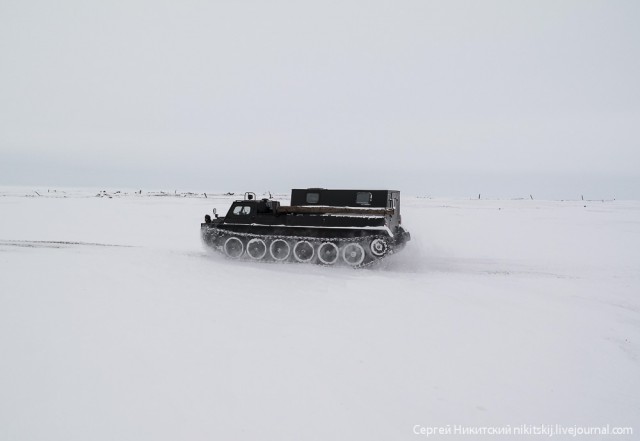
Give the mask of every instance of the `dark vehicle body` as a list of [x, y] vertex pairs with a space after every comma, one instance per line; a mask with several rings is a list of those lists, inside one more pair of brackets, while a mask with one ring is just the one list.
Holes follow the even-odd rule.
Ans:
[[368, 264], [400, 249], [411, 237], [401, 226], [400, 205], [400, 192], [392, 190], [336, 190], [311, 188], [307, 189], [292, 189], [290, 206], [281, 206], [279, 202], [271, 199], [256, 200], [254, 193], [246, 193], [244, 199], [234, 201], [225, 217], [211, 218], [208, 214], [201, 226], [202, 237], [207, 244], [233, 258], [247, 257], [254, 260], [264, 260], [310, 262], [329, 264], [343, 262], [353, 266]]

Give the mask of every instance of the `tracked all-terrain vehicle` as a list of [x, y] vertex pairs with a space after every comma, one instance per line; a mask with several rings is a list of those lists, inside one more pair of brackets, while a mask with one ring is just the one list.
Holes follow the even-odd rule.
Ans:
[[225, 217], [206, 215], [201, 227], [202, 238], [205, 243], [230, 258], [260, 261], [314, 263], [326, 265], [345, 264], [354, 267], [367, 266], [403, 248], [411, 235], [401, 227], [400, 204], [400, 192], [391, 190], [337, 190], [312, 188], [308, 189], [292, 189], [290, 206], [283, 206], [277, 201], [270, 199], [257, 200], [254, 193], [245, 193], [244, 199], [234, 201]]

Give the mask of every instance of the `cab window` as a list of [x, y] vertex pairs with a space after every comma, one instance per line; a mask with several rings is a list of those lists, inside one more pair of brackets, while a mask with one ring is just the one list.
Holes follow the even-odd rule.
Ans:
[[357, 192], [356, 197], [356, 203], [362, 205], [370, 205], [372, 200], [372, 194], [369, 192]]
[[319, 202], [319, 193], [307, 193], [306, 196], [306, 202], [310, 204], [315, 204]]
[[251, 211], [251, 207], [247, 205], [238, 205], [234, 207], [233, 214], [236, 215], [249, 215]]

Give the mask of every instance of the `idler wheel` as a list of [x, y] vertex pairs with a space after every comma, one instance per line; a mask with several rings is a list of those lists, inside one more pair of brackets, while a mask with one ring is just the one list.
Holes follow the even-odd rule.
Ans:
[[276, 239], [269, 245], [269, 251], [272, 258], [276, 261], [285, 261], [289, 257], [291, 252], [291, 248], [290, 244], [286, 241], [282, 239]]
[[383, 239], [377, 238], [372, 241], [370, 245], [370, 249], [373, 255], [377, 257], [381, 257], [385, 255], [386, 254], [388, 250], [388, 246], [386, 242]]
[[267, 252], [267, 247], [263, 239], [257, 238], [253, 238], [248, 242], [246, 247], [246, 251], [250, 258], [256, 260], [260, 260], [264, 258]]
[[342, 249], [342, 255], [344, 262], [352, 266], [356, 266], [361, 264], [364, 260], [365, 256], [365, 250], [360, 244], [356, 243], [347, 243]]
[[225, 240], [223, 247], [224, 252], [228, 257], [236, 259], [242, 256], [244, 252], [244, 243], [238, 237], [232, 236]]
[[324, 242], [319, 246], [318, 251], [318, 257], [321, 262], [326, 265], [331, 265], [336, 263], [339, 257], [339, 251], [338, 246], [331, 242]]
[[315, 252], [313, 245], [308, 241], [302, 240], [304, 241], [298, 241], [295, 245], [293, 250], [294, 258], [299, 262], [303, 263], [307, 263], [311, 261], [314, 256]]

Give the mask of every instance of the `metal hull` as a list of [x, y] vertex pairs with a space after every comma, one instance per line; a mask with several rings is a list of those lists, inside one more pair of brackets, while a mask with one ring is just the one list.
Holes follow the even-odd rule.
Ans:
[[[409, 233], [402, 231], [393, 237], [386, 228], [361, 229], [357, 228], [321, 228], [254, 225], [223, 225], [201, 224], [202, 240], [210, 247], [229, 258], [267, 262], [286, 262], [311, 263], [325, 265], [345, 265], [353, 267], [363, 267], [371, 265], [401, 250], [410, 238]], [[278, 246], [284, 249], [280, 254], [273, 249]]]
[[202, 239], [207, 245], [231, 258], [271, 262], [294, 262], [333, 265], [345, 264], [354, 267], [360, 267], [372, 264], [400, 250], [411, 237], [400, 225], [399, 192], [384, 190], [361, 191], [355, 190], [293, 189], [290, 206], [281, 206], [279, 202], [268, 199], [255, 200], [255, 195], [247, 193], [244, 200], [235, 200], [226, 215], [215, 219], [207, 215], [201, 226]]

